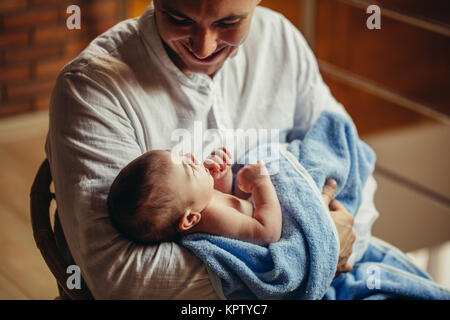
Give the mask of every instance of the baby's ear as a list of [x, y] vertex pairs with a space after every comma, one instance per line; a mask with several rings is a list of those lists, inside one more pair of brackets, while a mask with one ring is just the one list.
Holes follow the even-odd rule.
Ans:
[[182, 217], [180, 218], [178, 227], [179, 231], [185, 231], [190, 229], [199, 223], [201, 219], [201, 214], [198, 212], [193, 211], [190, 209], [186, 209]]

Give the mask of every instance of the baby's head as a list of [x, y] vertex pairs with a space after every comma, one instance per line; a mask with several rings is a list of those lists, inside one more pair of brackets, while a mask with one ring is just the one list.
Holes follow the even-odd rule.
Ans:
[[178, 239], [181, 234], [194, 226], [200, 221], [202, 212], [208, 205], [212, 197], [214, 181], [208, 170], [192, 155], [180, 156], [169, 151], [155, 150], [146, 153], [134, 160], [121, 170], [111, 186], [107, 201], [108, 210], [113, 224], [116, 228], [131, 240], [144, 243], [157, 243], [165, 241], [172, 241]]

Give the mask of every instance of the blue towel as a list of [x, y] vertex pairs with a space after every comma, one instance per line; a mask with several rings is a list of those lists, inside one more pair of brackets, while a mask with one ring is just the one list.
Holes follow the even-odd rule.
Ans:
[[359, 139], [355, 126], [349, 117], [325, 110], [304, 137], [301, 132], [292, 131], [287, 134], [287, 144], [279, 145], [275, 143], [260, 145], [250, 151], [238, 163], [253, 163], [260, 159], [264, 160], [269, 171], [282, 208], [282, 233], [281, 240], [266, 247], [219, 236], [199, 233], [186, 236], [180, 243], [199, 257], [213, 274], [220, 278], [220, 288], [215, 288], [229, 299], [380, 299], [404, 297], [418, 299], [450, 299], [449, 291], [433, 283], [430, 278], [416, 267], [397, 249], [382, 245], [373, 238], [361, 261], [356, 264], [350, 273], [343, 274], [334, 280], [338, 259], [339, 241], [334, 224], [322, 199], [321, 190], [327, 178], [334, 178], [339, 185], [335, 197], [355, 216], [360, 206], [363, 186], [374, 169], [375, 155], [371, 148]]
[[351, 271], [340, 275], [331, 285], [323, 299], [326, 300], [354, 300], [359, 299], [370, 300], [391, 299], [450, 300], [450, 290], [439, 285], [432, 281], [431, 277], [415, 265], [403, 252], [389, 244], [378, 239], [372, 238], [366, 251], [361, 259], [356, 263]]
[[342, 202], [350, 212], [355, 213], [360, 205], [362, 187], [373, 170], [375, 159], [373, 151], [359, 139], [351, 119], [331, 112], [324, 112], [302, 140], [292, 138], [286, 149], [273, 143], [269, 145], [260, 145], [247, 153], [245, 159], [264, 160], [269, 172], [278, 172], [271, 175], [281, 206], [283, 219], [281, 240], [266, 247], [224, 237], [200, 233], [190, 235], [184, 238], [181, 243], [195, 254], [220, 278], [224, 295], [229, 299], [322, 299], [335, 276], [339, 246], [335, 227], [321, 196], [321, 190], [327, 178], [332, 177], [339, 183], [336, 198]]

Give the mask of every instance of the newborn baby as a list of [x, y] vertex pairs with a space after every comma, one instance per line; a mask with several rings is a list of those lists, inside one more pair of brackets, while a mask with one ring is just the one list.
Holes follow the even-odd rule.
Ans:
[[[149, 244], [177, 240], [184, 235], [197, 232], [209, 233], [232, 238], [265, 246], [280, 239], [281, 233], [281, 210], [277, 195], [263, 161], [243, 167], [238, 173], [235, 191], [236, 196], [232, 195], [231, 154], [223, 147], [212, 152], [203, 164], [191, 154], [181, 156], [169, 151], [157, 150], [147, 152], [123, 168], [112, 184], [107, 201], [108, 209], [113, 225], [128, 238], [134, 241]], [[254, 205], [247, 200], [250, 195], [253, 197]]]

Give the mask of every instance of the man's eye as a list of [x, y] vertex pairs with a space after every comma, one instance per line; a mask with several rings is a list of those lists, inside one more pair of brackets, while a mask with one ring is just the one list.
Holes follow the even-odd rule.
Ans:
[[176, 24], [184, 25], [189, 24], [192, 22], [190, 19], [179, 17], [168, 14], [167, 15], [170, 21]]
[[241, 20], [237, 20], [233, 21], [227, 22], [221, 22], [217, 24], [221, 27], [227, 28], [237, 25], [240, 21]]

